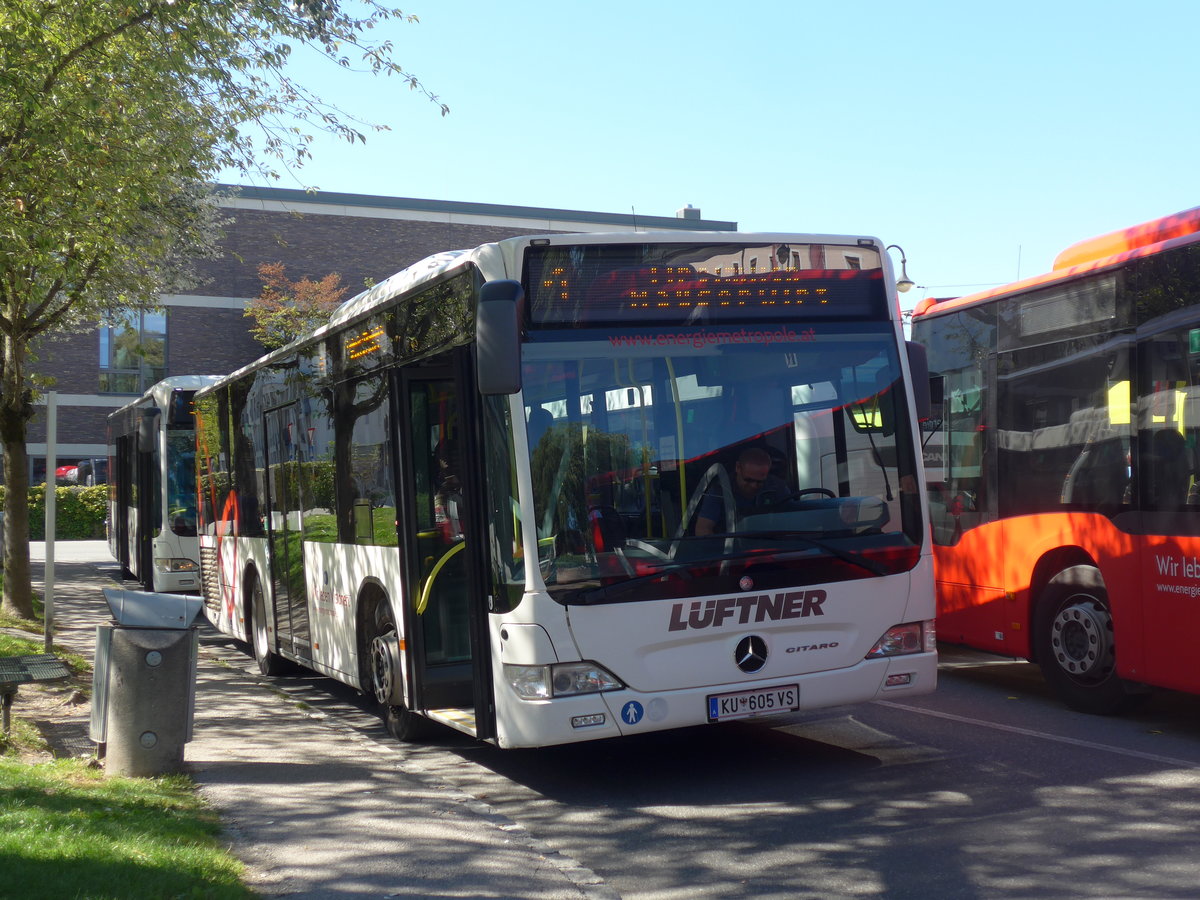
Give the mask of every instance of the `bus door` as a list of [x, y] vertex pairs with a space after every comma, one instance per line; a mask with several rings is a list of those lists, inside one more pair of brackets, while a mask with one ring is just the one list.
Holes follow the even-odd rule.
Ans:
[[301, 661], [312, 659], [310, 628], [304, 570], [301, 524], [303, 505], [301, 468], [307, 461], [307, 446], [299, 426], [299, 403], [265, 413], [265, 425], [269, 504], [270, 513], [268, 527], [273, 589], [273, 608], [267, 615], [273, 615], [279, 648]]
[[[1141, 370], [1137, 400], [1138, 417], [1134, 449], [1135, 480], [1142, 523], [1141, 577], [1139, 583], [1143, 601], [1136, 605], [1144, 649], [1144, 671], [1146, 680], [1155, 685], [1193, 692], [1200, 691], [1200, 667], [1196, 664], [1192, 637], [1200, 624], [1200, 538], [1200, 464], [1196, 447], [1200, 431], [1200, 389], [1197, 363], [1200, 335], [1194, 317], [1166, 330], [1142, 336], [1138, 350]], [[1110, 596], [1121, 588], [1110, 584]]]
[[161, 525], [161, 483], [158, 471], [160, 460], [159, 440], [161, 417], [158, 409], [141, 409], [138, 414], [133, 457], [132, 490], [133, 532], [130, 536], [130, 557], [129, 566], [138, 582], [147, 590], [154, 591], [153, 541]]
[[133, 484], [136, 443], [136, 435], [126, 435], [115, 437], [115, 470], [110, 476], [116, 497], [111, 526], [114, 530], [113, 546], [114, 554], [121, 565], [123, 577], [133, 578], [135, 563], [131, 537], [132, 525], [130, 520], [135, 494]]
[[[394, 421], [400, 423], [397, 443], [401, 462], [403, 507], [409, 512], [400, 518], [406, 603], [403, 613], [410, 664], [410, 705], [425, 710], [480, 708], [485, 701], [479, 670], [486, 655], [479, 648], [486, 593], [480, 560], [482, 541], [478, 520], [477, 450], [464, 404], [463, 379], [448, 367], [433, 368], [399, 370], [398, 408]], [[475, 728], [487, 727], [482, 720], [473, 723]]]

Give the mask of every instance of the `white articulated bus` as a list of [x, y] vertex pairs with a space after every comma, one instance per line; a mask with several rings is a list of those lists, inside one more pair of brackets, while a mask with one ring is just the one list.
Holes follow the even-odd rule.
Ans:
[[264, 674], [294, 662], [373, 693], [394, 736], [412, 741], [434, 720], [507, 748], [550, 745], [928, 692], [936, 683], [933, 582], [916, 419], [929, 402], [911, 389], [928, 385], [923, 353], [903, 341], [890, 262], [875, 238], [731, 233], [627, 233], [516, 238], [425, 259], [345, 303], [329, 324], [202, 390], [196, 396], [201, 562], [206, 613], [218, 630], [250, 643]]
[[124, 575], [137, 580], [146, 590], [162, 592], [198, 592], [200, 587], [196, 523], [195, 440], [191, 402], [197, 389], [217, 382], [216, 376], [173, 376], [154, 384], [143, 396], [108, 415], [108, 479], [109, 489], [108, 540], [111, 554], [121, 563]]

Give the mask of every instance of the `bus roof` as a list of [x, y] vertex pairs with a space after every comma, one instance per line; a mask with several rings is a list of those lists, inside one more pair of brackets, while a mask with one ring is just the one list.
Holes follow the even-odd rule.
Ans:
[[1011, 295], [1069, 280], [1080, 275], [1117, 266], [1127, 261], [1200, 241], [1200, 206], [1124, 229], [1081, 241], [1068, 247], [1057, 256], [1050, 272], [981, 292], [950, 299], [925, 298], [913, 310], [913, 319], [935, 315]]
[[590, 244], [651, 242], [658, 243], [747, 243], [762, 242], [873, 246], [878, 249], [884, 246], [877, 238], [854, 235], [693, 231], [639, 231], [635, 232], [588, 232], [517, 236], [467, 250], [452, 250], [434, 254], [411, 265], [346, 301], [335, 311], [329, 323], [331, 327], [357, 318], [387, 299], [401, 294], [471, 262], [479, 266], [485, 278], [520, 277], [516, 267], [520, 250], [532, 244]]
[[168, 377], [154, 384], [140, 397], [113, 411], [110, 415], [116, 415], [134, 408], [152, 403], [160, 409], [165, 409], [174, 390], [190, 390], [197, 391], [217, 382], [221, 376], [209, 375], [179, 375]]
[[450, 250], [436, 253], [414, 263], [345, 301], [334, 311], [329, 322], [222, 377], [221, 381], [231, 381], [271, 361], [294, 351], [296, 347], [326, 334], [345, 324], [364, 317], [393, 298], [410, 291], [422, 284], [436, 280], [470, 264], [477, 266], [486, 280], [521, 277], [518, 265], [522, 251], [528, 246], [536, 244], [612, 244], [646, 242], [659, 243], [748, 243], [764, 242], [804, 244], [853, 245], [876, 249], [887, 272], [891, 272], [889, 259], [879, 238], [861, 235], [806, 234], [787, 232], [768, 232], [643, 230], [631, 232], [573, 232], [521, 235], [467, 249]]

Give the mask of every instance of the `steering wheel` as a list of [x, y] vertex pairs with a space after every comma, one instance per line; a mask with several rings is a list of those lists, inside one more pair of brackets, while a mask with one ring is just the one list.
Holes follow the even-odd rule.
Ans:
[[811, 487], [799, 490], [793, 493], [789, 499], [797, 500], [806, 495], [813, 494], [824, 496], [833, 499], [837, 499], [837, 495], [832, 491], [826, 488], [820, 487]]

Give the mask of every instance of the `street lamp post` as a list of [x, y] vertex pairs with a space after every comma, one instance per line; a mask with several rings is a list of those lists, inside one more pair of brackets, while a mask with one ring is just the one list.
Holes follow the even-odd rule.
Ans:
[[908, 277], [906, 269], [906, 256], [904, 251], [899, 245], [894, 244], [886, 246], [885, 250], [889, 250], [894, 249], [898, 250], [901, 256], [901, 274], [896, 283], [897, 290], [902, 293], [909, 291], [914, 286], [914, 282]]

